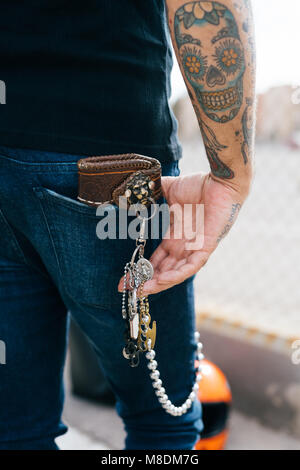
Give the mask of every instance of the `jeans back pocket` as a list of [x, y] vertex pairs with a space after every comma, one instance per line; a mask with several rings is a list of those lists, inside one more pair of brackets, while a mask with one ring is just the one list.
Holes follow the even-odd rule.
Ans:
[[[130, 239], [99, 239], [96, 234], [97, 225], [104, 216], [97, 217], [96, 208], [90, 207], [46, 188], [38, 187], [33, 189], [40, 201], [44, 218], [51, 241], [55, 258], [59, 271], [60, 282], [70, 297], [76, 302], [104, 308], [113, 308], [120, 303], [120, 294], [116, 293], [119, 280], [123, 274], [124, 265], [128, 261], [135, 246], [135, 241]], [[109, 204], [106, 208], [106, 213], [118, 219], [118, 207]]]

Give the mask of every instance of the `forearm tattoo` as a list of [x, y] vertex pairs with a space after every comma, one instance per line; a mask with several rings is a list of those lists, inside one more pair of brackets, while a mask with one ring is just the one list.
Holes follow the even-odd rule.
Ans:
[[[248, 0], [232, 2], [231, 9], [217, 1], [189, 1], [178, 8], [170, 24], [173, 28], [174, 37], [183, 74], [189, 86], [188, 89], [198, 120], [210, 165], [212, 173], [216, 177], [224, 179], [232, 179], [236, 175], [220, 158], [221, 154], [228, 155], [230, 148], [221, 141], [224, 132], [219, 134], [218, 127], [224, 129], [223, 125], [237, 119], [231, 132], [235, 133], [232, 142], [239, 143], [241, 156], [245, 166], [250, 159], [252, 151], [254, 132], [254, 98], [253, 94], [255, 81], [255, 50], [252, 33], [252, 20], [251, 7]], [[244, 97], [244, 78], [251, 88], [245, 88], [248, 97]], [[231, 139], [227, 134], [226, 142]]]
[[228, 233], [233, 225], [234, 222], [237, 216], [237, 215], [241, 208], [241, 204], [239, 203], [234, 203], [236, 204], [232, 204], [230, 217], [229, 218], [227, 223], [224, 227], [222, 231], [217, 240], [217, 243], [219, 243]]
[[[225, 123], [235, 118], [241, 107], [243, 100], [243, 77], [245, 70], [245, 62], [243, 48], [235, 18], [228, 8], [218, 2], [197, 2], [186, 3], [176, 11], [174, 22], [175, 39], [185, 76], [192, 87], [204, 113], [212, 120], [218, 123]], [[201, 40], [201, 29], [206, 31]]]
[[246, 107], [242, 116], [242, 123], [243, 137], [244, 139], [242, 143], [241, 148], [244, 162], [246, 165], [249, 159], [249, 155], [252, 151], [253, 136], [254, 130], [254, 124], [252, 120], [252, 116], [253, 116], [252, 112], [250, 113], [252, 109], [253, 104], [253, 100], [250, 98], [246, 98]]
[[234, 176], [234, 172], [223, 162], [221, 160], [218, 155], [219, 152], [227, 148], [227, 146], [221, 144], [218, 140], [216, 135], [212, 129], [202, 120], [198, 109], [194, 103], [194, 106], [200, 127], [204, 145], [205, 145], [207, 155], [212, 173], [217, 177], [223, 179], [232, 179]]

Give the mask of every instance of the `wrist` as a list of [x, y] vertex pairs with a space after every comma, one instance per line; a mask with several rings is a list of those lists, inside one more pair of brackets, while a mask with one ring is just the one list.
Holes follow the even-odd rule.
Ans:
[[209, 174], [209, 178], [214, 181], [218, 183], [224, 187], [230, 192], [232, 197], [241, 203], [247, 198], [250, 192], [252, 186], [253, 176], [251, 171], [251, 174], [235, 175], [235, 177], [227, 180], [217, 177], [212, 173]]

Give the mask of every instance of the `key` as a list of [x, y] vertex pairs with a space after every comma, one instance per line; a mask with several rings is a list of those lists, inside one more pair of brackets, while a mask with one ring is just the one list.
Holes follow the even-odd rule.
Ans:
[[[148, 297], [143, 295], [143, 286], [145, 282], [153, 278], [154, 270], [151, 262], [144, 257], [144, 250], [146, 242], [145, 235], [146, 219], [142, 219], [139, 237], [136, 241], [136, 247], [131, 257], [131, 261], [126, 264], [124, 270], [124, 281], [122, 303], [122, 314], [123, 318], [126, 322], [126, 342], [123, 351], [123, 356], [128, 359], [131, 367], [136, 367], [139, 363], [139, 354], [149, 348], [149, 343], [154, 346], [156, 333], [156, 322], [153, 322], [152, 327], [150, 327], [151, 318], [149, 314], [149, 308]], [[127, 274], [129, 278], [128, 280], [129, 292], [126, 285]], [[126, 295], [128, 300], [126, 310]]]
[[138, 338], [139, 326], [139, 318], [138, 314], [137, 314], [133, 316], [133, 317], [130, 321], [130, 336], [132, 339], [136, 339]]
[[137, 344], [140, 351], [146, 351], [148, 348], [148, 341], [151, 340], [151, 348], [153, 349], [155, 344], [156, 336], [156, 323], [154, 320], [151, 327], [151, 318], [149, 310], [149, 303], [148, 296], [144, 297], [142, 292], [143, 288], [144, 281], [141, 286], [140, 307], [140, 314], [139, 331]]
[[139, 330], [139, 318], [137, 304], [137, 288], [135, 287], [129, 294], [129, 317], [130, 333], [130, 337], [133, 339], [137, 339]]

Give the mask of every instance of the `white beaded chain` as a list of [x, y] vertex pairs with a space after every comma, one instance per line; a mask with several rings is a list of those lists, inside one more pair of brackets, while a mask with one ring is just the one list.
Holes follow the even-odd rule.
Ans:
[[152, 385], [155, 390], [155, 392], [162, 407], [165, 411], [173, 416], [181, 416], [186, 413], [191, 406], [196, 398], [199, 387], [199, 383], [202, 378], [201, 370], [202, 372], [201, 362], [204, 358], [204, 355], [202, 353], [202, 349], [203, 345], [199, 341], [200, 336], [199, 332], [195, 332], [195, 339], [197, 342], [197, 350], [196, 359], [198, 359], [199, 363], [198, 367], [196, 369], [196, 378], [191, 392], [185, 402], [181, 406], [177, 407], [170, 401], [165, 389], [160, 378], [160, 373], [157, 369], [157, 362], [155, 359], [156, 354], [154, 349], [151, 349], [151, 339], [148, 340], [148, 351], [146, 354], [146, 358], [149, 360], [148, 367], [150, 370], [150, 378], [153, 380]]
[[[196, 359], [199, 363], [195, 371], [196, 375], [194, 384], [188, 397], [182, 405], [177, 407], [170, 401], [162, 382], [160, 378], [160, 373], [157, 368], [158, 364], [155, 358], [156, 354], [155, 350], [151, 348], [151, 339], [148, 339], [147, 345], [148, 349], [146, 356], [148, 360], [148, 367], [150, 370], [150, 377], [152, 380], [152, 385], [155, 390], [155, 393], [163, 409], [169, 414], [173, 416], [181, 416], [187, 412], [191, 408], [193, 401], [197, 398], [197, 394], [199, 387], [199, 383], [202, 378], [202, 369], [201, 362], [204, 358], [202, 351], [203, 346], [201, 342], [199, 342], [200, 334], [197, 330], [195, 333], [195, 339], [197, 342], [197, 348]], [[124, 270], [124, 280], [122, 302], [122, 315], [125, 320], [127, 315], [126, 310], [126, 293], [127, 273], [130, 272], [129, 267], [131, 263], [126, 263]]]

